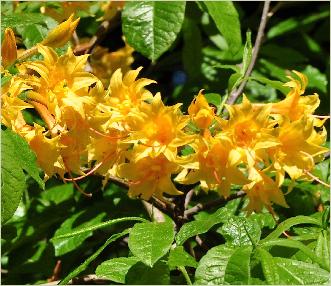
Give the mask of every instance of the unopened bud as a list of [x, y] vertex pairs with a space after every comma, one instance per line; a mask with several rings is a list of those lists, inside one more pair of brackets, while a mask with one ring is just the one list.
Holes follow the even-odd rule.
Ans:
[[67, 20], [60, 24], [55, 28], [51, 31], [49, 33], [45, 39], [41, 42], [41, 44], [54, 48], [61, 47], [67, 43], [71, 38], [73, 33], [77, 26], [80, 19], [81, 18], [79, 18], [74, 21], [73, 20], [74, 14], [72, 14]]
[[9, 66], [15, 62], [17, 58], [17, 50], [15, 37], [14, 33], [11, 28], [6, 28], [4, 33], [4, 37], [1, 48], [2, 65], [5, 67]]

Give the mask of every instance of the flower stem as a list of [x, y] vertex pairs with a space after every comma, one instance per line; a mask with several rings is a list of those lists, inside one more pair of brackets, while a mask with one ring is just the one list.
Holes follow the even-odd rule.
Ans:
[[188, 274], [184, 266], [179, 266], [178, 268], [182, 273], [188, 285], [192, 285], [192, 283]]

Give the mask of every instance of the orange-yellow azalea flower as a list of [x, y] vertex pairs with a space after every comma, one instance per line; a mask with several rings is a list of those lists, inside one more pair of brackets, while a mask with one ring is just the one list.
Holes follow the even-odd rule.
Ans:
[[147, 200], [153, 195], [162, 200], [165, 199], [163, 195], [165, 193], [171, 195], [177, 195], [182, 194], [174, 185], [171, 179], [171, 175], [179, 172], [180, 168], [177, 164], [170, 162], [162, 153], [158, 156], [153, 158], [147, 157], [141, 159], [137, 161], [131, 161], [130, 163], [126, 163], [119, 166], [117, 171], [119, 176], [129, 180], [129, 196], [140, 196], [144, 199]]

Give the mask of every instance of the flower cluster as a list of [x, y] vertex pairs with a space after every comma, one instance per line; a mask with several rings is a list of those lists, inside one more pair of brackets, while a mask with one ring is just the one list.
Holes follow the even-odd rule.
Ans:
[[[227, 105], [228, 118], [219, 116], [209, 104], [201, 91], [192, 102], [186, 115], [180, 110], [181, 104], [165, 106], [159, 93], [154, 95], [146, 89], [147, 85], [154, 84], [153, 80], [138, 77], [141, 68], [130, 70], [132, 48], [127, 46], [116, 54], [92, 57], [93, 73], [84, 71], [88, 55], [76, 56], [70, 48], [65, 55], [58, 56], [52, 47], [65, 31], [73, 32], [78, 23], [71, 17], [52, 32], [49, 37], [35, 47], [35, 52], [42, 56], [41, 60], [26, 60], [16, 64], [18, 71], [3, 88], [1, 97], [2, 107], [1, 122], [25, 138], [37, 156], [38, 163], [45, 173], [45, 179], [55, 175], [74, 182], [93, 173], [103, 176], [106, 181], [113, 176], [121, 177], [129, 183], [129, 196], [140, 196], [147, 201], [152, 195], [165, 201], [169, 195], [181, 195], [180, 184], [199, 184], [203, 190], [214, 190], [227, 198], [233, 185], [243, 189], [249, 198], [248, 211], [260, 211], [264, 205], [271, 210], [272, 202], [287, 207], [281, 188], [286, 175], [292, 180], [311, 180], [311, 172], [317, 162], [321, 161], [328, 149], [322, 146], [326, 139], [325, 121], [313, 115], [319, 104], [318, 94], [303, 96], [308, 81], [304, 75], [294, 71], [285, 85], [290, 90], [285, 99], [277, 103], [257, 104], [251, 103], [244, 95], [241, 104]], [[17, 59], [14, 34], [9, 28], [5, 34], [2, 72], [8, 75], [6, 68]], [[25, 109], [34, 109], [45, 124], [28, 123], [24, 116]], [[115, 61], [119, 58], [126, 62], [126, 68], [114, 70], [120, 65]], [[190, 150], [190, 154], [183, 155], [183, 149]], [[101, 70], [108, 70], [105, 77]]]

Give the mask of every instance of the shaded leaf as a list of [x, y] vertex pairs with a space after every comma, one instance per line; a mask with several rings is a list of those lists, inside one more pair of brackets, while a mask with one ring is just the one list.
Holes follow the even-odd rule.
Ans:
[[230, 51], [234, 54], [238, 52], [241, 47], [242, 43], [239, 16], [232, 2], [230, 1], [217, 2], [215, 1], [207, 1], [203, 3], [207, 8], [209, 14], [213, 19], [218, 29], [222, 34], [226, 40], [228, 44]]
[[62, 280], [61, 281], [59, 284], [60, 285], [67, 285], [70, 280], [78, 275], [87, 268], [90, 263], [94, 260], [96, 259], [96, 258], [109, 244], [126, 235], [129, 233], [130, 229], [127, 229], [122, 232], [121, 233], [112, 235], [98, 250], [87, 259], [79, 266]]
[[198, 234], [204, 233], [206, 232], [215, 225], [219, 223], [224, 222], [228, 219], [231, 214], [229, 214], [227, 208], [220, 208], [220, 209], [216, 211], [216, 212], [201, 219], [184, 224], [179, 231], [176, 236], [176, 241], [178, 245], [182, 245], [187, 239]]
[[150, 267], [141, 262], [139, 262], [129, 269], [126, 278], [126, 284], [133, 285], [165, 285], [170, 284], [170, 271], [168, 265], [163, 261], [159, 261], [152, 267]]
[[274, 285], [278, 285], [280, 280], [279, 274], [276, 270], [275, 272], [276, 266], [276, 264], [274, 260], [272, 255], [267, 251], [265, 249], [259, 248], [258, 247], [257, 252], [257, 253], [260, 259], [263, 271], [264, 276], [268, 284]]

